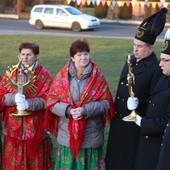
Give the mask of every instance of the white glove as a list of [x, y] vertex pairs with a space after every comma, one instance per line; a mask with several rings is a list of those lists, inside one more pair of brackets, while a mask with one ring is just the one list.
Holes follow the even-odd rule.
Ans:
[[142, 117], [138, 115], [136, 115], [136, 122], [135, 123], [139, 126], [141, 126], [141, 121]]
[[17, 103], [17, 110], [27, 110], [28, 108], [28, 103], [25, 99], [25, 101], [21, 103]]
[[17, 103], [21, 103], [25, 102], [26, 98], [25, 100], [25, 95], [20, 93], [16, 93], [15, 98], [16, 105]]
[[127, 101], [127, 106], [128, 110], [135, 110], [138, 106], [139, 102], [138, 98], [134, 97], [129, 97]]

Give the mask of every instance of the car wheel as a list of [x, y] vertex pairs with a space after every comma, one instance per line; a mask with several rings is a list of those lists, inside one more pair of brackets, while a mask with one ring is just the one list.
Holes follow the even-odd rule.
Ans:
[[44, 27], [44, 26], [41, 20], [36, 20], [35, 25], [36, 28], [41, 29]]
[[74, 22], [72, 25], [72, 29], [73, 31], [77, 31], [77, 32], [81, 31], [81, 27], [79, 23], [78, 22]]

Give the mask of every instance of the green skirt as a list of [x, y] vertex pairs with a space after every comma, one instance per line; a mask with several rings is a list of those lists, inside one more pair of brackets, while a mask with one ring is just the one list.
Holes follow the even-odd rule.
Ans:
[[100, 146], [100, 148], [94, 148], [96, 149], [91, 148], [85, 149], [81, 149], [77, 158], [75, 159], [74, 160], [70, 152], [70, 148], [63, 146], [58, 146], [57, 151], [55, 158], [55, 170], [105, 170], [105, 166], [103, 150]]

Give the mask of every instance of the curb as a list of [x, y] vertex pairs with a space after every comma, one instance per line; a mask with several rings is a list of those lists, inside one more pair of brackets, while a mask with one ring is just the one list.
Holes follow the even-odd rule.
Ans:
[[103, 23], [113, 23], [126, 24], [138, 25], [142, 22], [140, 21], [126, 20], [118, 20], [104, 19], [100, 19], [100, 22]]
[[[104, 19], [100, 19], [100, 22], [103, 23], [111, 23], [124, 24], [138, 25], [141, 25], [139, 24], [143, 21], [126, 20], [118, 20]], [[170, 27], [170, 23], [166, 23], [165, 25], [166, 27]]]
[[14, 14], [0, 14], [0, 18], [13, 19], [19, 19], [19, 16]]

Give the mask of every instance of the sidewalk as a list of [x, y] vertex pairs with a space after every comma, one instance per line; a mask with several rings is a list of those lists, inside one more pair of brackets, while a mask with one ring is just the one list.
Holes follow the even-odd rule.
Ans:
[[113, 23], [126, 24], [138, 25], [142, 22], [140, 21], [126, 20], [118, 20], [104, 19], [100, 19], [100, 22], [103, 23]]
[[[142, 22], [141, 21], [127, 20], [118, 20], [104, 19], [100, 19], [101, 23], [111, 23], [124, 24], [137, 25], [138, 25]], [[166, 27], [170, 27], [170, 23], [166, 23], [165, 25]]]

